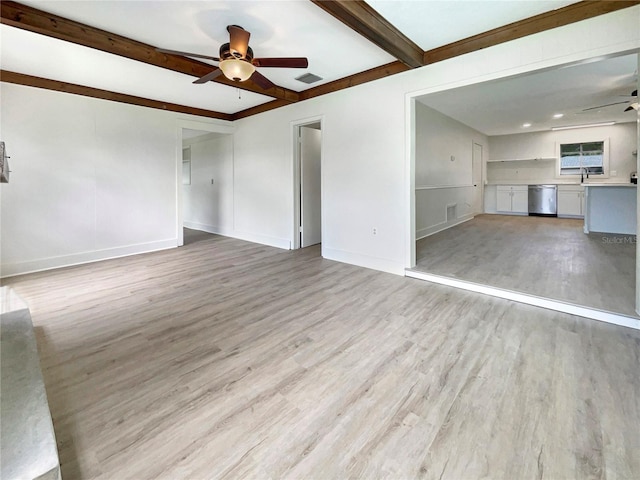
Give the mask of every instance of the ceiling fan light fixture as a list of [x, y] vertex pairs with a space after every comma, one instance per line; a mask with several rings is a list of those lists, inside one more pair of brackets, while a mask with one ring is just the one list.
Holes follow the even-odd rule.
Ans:
[[242, 82], [247, 80], [252, 76], [255, 71], [255, 67], [250, 63], [243, 60], [233, 58], [224, 60], [219, 63], [219, 67], [227, 78], [234, 81]]

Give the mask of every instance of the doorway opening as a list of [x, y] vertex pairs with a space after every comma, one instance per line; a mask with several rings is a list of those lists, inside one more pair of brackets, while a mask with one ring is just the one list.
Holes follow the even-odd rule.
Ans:
[[225, 235], [233, 230], [233, 128], [220, 125], [184, 121], [179, 123], [177, 134], [177, 189], [176, 193], [177, 205], [176, 234], [179, 246], [196, 242], [208, 238], [213, 234]]
[[322, 224], [322, 123], [322, 119], [314, 119], [301, 123], [294, 124], [294, 219], [294, 227], [292, 248], [296, 249], [317, 246], [322, 244]]
[[[595, 128], [551, 129], [555, 124], [562, 125], [562, 115], [548, 115], [547, 123], [524, 133], [515, 115], [521, 111], [531, 114], [531, 108], [523, 108], [524, 90], [530, 97], [535, 91], [538, 96], [529, 106], [544, 107], [548, 111], [559, 106], [551, 88], [563, 83], [559, 78], [570, 77], [574, 83], [571, 96], [562, 96], [567, 115], [593, 115], [590, 121], [595, 123], [597, 110], [588, 107], [592, 97], [585, 92], [598, 82], [583, 79], [616, 76], [618, 83], [610, 94], [622, 96], [621, 103], [637, 85], [638, 54], [634, 53], [504, 77], [450, 89], [435, 89], [408, 96], [408, 116], [409, 216], [408, 275], [475, 291], [565, 311], [620, 324], [639, 326], [637, 275], [635, 234], [625, 237], [615, 231], [588, 237], [584, 231], [584, 207], [581, 180], [561, 178], [557, 170], [560, 143], [577, 143], [598, 134], [612, 140], [625, 154], [617, 157], [609, 183], [628, 183], [629, 173], [638, 170], [637, 157], [633, 155], [640, 143], [635, 116], [613, 104], [607, 115], [616, 115], [616, 125]], [[528, 216], [527, 184], [556, 184], [575, 205], [565, 200], [563, 218], [544, 219]], [[455, 203], [445, 193], [454, 185], [456, 193], [467, 188], [461, 178], [471, 178], [468, 190], [474, 189], [473, 200], [475, 219], [449, 228], [449, 212], [435, 205]], [[456, 144], [466, 146], [471, 143], [470, 162], [462, 172], [455, 169], [462, 157], [452, 150]], [[493, 117], [492, 105], [515, 105], [508, 122], [505, 108]], [[421, 143], [421, 135], [438, 130], [439, 135], [434, 141]], [[461, 184], [456, 185], [441, 174], [445, 167]], [[434, 187], [426, 181], [445, 177]], [[432, 119], [430, 124], [420, 123], [420, 118]], [[425, 211], [432, 223], [423, 221]], [[459, 105], [464, 105], [464, 115], [460, 115]], [[509, 94], [521, 101], [509, 101]], [[475, 142], [483, 134], [484, 141]], [[482, 105], [487, 98], [491, 105]], [[569, 123], [588, 123], [564, 120]]]

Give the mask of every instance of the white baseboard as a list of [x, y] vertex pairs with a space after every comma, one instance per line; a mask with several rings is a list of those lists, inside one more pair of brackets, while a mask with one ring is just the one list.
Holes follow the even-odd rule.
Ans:
[[[398, 275], [404, 275], [404, 264], [392, 262], [388, 260], [346, 251], [327, 248], [322, 246], [322, 256], [327, 259], [381, 271]], [[234, 231], [209, 225], [200, 224], [193, 222], [184, 221], [184, 226], [193, 229], [226, 236], [230, 237], [283, 249], [292, 249], [290, 239], [281, 239], [279, 238]]]
[[239, 232], [227, 227], [222, 227], [198, 223], [196, 222], [183, 221], [183, 225], [188, 228], [238, 239], [283, 249], [291, 249], [291, 243], [290, 239], [286, 239], [244, 232]]
[[629, 316], [564, 302], [513, 291], [474, 283], [442, 276], [407, 269], [404, 274], [409, 277], [449, 286], [492, 296], [552, 310], [634, 329], [640, 330], [640, 319]]
[[474, 214], [467, 214], [453, 221], [449, 222], [444, 222], [425, 228], [416, 231], [416, 241], [426, 237], [440, 232], [470, 220], [474, 218]]
[[230, 236], [238, 239], [261, 244], [273, 247], [278, 248], [289, 250], [292, 248], [290, 239], [269, 236], [245, 232], [234, 231], [234, 233]]
[[130, 245], [101, 250], [91, 251], [74, 254], [50, 257], [27, 261], [2, 264], [1, 269], [2, 278], [71, 266], [139, 254], [162, 250], [177, 247], [177, 238], [174, 238], [165, 240], [140, 244]]
[[402, 263], [352, 252], [328, 248], [323, 245], [322, 248], [322, 254], [323, 258], [349, 264], [381, 271], [398, 275], [404, 275], [405, 266]]
[[229, 228], [216, 226], [194, 222], [187, 221], [183, 221], [184, 227], [195, 230], [202, 231], [209, 233], [221, 235], [226, 236], [232, 236], [233, 230]]

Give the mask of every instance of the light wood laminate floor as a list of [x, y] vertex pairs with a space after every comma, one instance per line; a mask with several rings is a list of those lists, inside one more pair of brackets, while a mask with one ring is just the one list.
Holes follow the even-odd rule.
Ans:
[[627, 315], [635, 316], [635, 236], [595, 233], [583, 234], [583, 220], [577, 219], [499, 215], [480, 215], [469, 221], [417, 241], [417, 270], [576, 304]]
[[349, 478], [504, 479], [640, 479], [640, 332], [447, 287], [325, 260], [317, 247], [290, 252], [213, 235], [185, 247], [8, 279], [4, 283], [13, 286], [31, 307], [45, 381], [57, 437], [64, 479], [175, 479], [244, 478], [339, 479]]

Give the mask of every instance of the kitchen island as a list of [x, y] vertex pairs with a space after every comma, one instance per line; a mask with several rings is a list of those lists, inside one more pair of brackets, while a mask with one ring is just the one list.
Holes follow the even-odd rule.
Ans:
[[596, 232], [629, 235], [635, 235], [637, 227], [637, 184], [628, 184], [584, 183], [585, 195], [584, 233]]
[[40, 366], [36, 341], [29, 309], [10, 287], [0, 287], [0, 361], [2, 365], [0, 372], [0, 382], [2, 390], [2, 400], [0, 410], [0, 419], [2, 426], [0, 433], [0, 477], [4, 480], [59, 480], [61, 477], [56, 439]]

